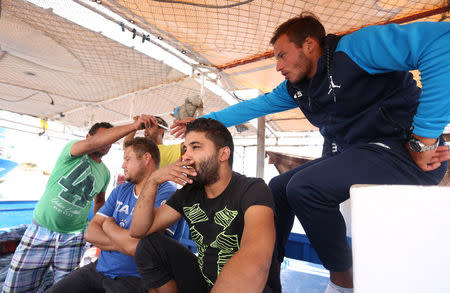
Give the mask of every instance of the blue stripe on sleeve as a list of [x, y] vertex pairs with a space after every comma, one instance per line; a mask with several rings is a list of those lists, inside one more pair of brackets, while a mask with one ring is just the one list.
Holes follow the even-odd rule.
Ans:
[[413, 123], [415, 134], [426, 137], [434, 138], [439, 136], [450, 121], [450, 88], [448, 84], [450, 80], [450, 22], [419, 22], [405, 25], [392, 24], [388, 25], [367, 27], [345, 36], [341, 39], [336, 50], [346, 53], [353, 61], [370, 74], [374, 74], [395, 71], [406, 71], [418, 69], [421, 73], [422, 93], [418, 110]]
[[221, 122], [227, 127], [241, 124], [250, 120], [261, 116], [295, 108], [297, 107], [296, 102], [290, 96], [287, 90], [286, 81], [284, 81], [271, 92], [250, 100], [247, 100], [231, 106], [217, 112], [212, 112], [206, 115], [202, 116], [202, 118], [212, 118]]

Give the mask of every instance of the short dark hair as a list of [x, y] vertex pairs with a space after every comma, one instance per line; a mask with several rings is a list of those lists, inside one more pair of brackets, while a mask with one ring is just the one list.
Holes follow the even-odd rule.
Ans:
[[231, 134], [227, 128], [223, 124], [216, 120], [209, 118], [199, 118], [187, 124], [185, 135], [192, 131], [205, 133], [205, 137], [212, 141], [215, 145], [217, 150], [226, 146], [230, 148], [230, 156], [228, 160], [230, 167], [232, 167], [233, 160], [234, 146], [233, 140]]
[[[162, 118], [158, 116], [155, 116], [157, 123], [166, 127], [167, 129], [168, 127], [168, 125], [166, 121]], [[164, 137], [165, 129], [162, 127], [159, 126], [157, 127], [164, 130], [162, 134], [162, 137]]]
[[103, 128], [108, 129], [113, 127], [113, 125], [107, 122], [97, 122], [91, 127], [88, 133], [92, 136], [93, 135], [97, 132], [99, 128]]
[[160, 153], [158, 148], [156, 144], [151, 140], [144, 137], [135, 137], [125, 143], [125, 148], [132, 146], [135, 153], [138, 159], [139, 159], [146, 153], [150, 153], [151, 156], [154, 161], [157, 168], [159, 168], [160, 160]]
[[309, 37], [313, 38], [317, 40], [321, 46], [326, 35], [324, 27], [318, 19], [313, 13], [309, 12], [303, 12], [298, 16], [290, 19], [278, 26], [271, 39], [269, 44], [273, 45], [281, 36], [286, 34], [291, 42], [293, 42], [296, 46], [300, 48], [303, 44], [306, 38]]

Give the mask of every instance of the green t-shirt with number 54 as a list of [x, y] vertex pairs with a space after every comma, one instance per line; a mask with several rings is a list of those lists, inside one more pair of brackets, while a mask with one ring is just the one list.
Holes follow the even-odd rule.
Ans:
[[44, 194], [38, 203], [34, 211], [34, 220], [40, 225], [50, 230], [60, 233], [72, 233], [81, 231], [85, 229], [88, 221], [88, 216], [91, 206], [92, 201], [98, 193], [106, 191], [110, 179], [110, 175], [109, 171], [103, 162], [98, 163], [93, 160], [87, 155], [73, 157], [70, 153], [71, 146], [77, 141], [72, 141], [66, 145], [58, 158], [47, 184]]

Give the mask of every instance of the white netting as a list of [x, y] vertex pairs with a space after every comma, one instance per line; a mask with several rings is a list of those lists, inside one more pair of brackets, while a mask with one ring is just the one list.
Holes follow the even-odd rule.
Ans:
[[[67, 123], [85, 127], [93, 122], [101, 120], [114, 122], [126, 120], [134, 112], [130, 110], [130, 93], [137, 92], [135, 112], [155, 114], [169, 112], [183, 99], [185, 94], [200, 93], [200, 85], [196, 82], [181, 82], [187, 77], [176, 70], [137, 51], [109, 39], [96, 32], [91, 31], [54, 14], [51, 10], [41, 8], [24, 1], [3, 0], [0, 21], [0, 67], [0, 109], [37, 116], [58, 119]], [[214, 101], [210, 106], [216, 110], [227, 106], [219, 97], [207, 91]], [[117, 33], [127, 34], [117, 24]], [[116, 101], [114, 98], [127, 96]], [[143, 98], [146, 103], [140, 103]], [[165, 90], [158, 90], [158, 86]]]
[[[200, 93], [200, 84], [188, 76], [132, 48], [110, 39], [99, 33], [104, 27], [96, 27], [94, 32], [57, 15], [50, 9], [43, 9], [24, 0], [2, 0], [0, 25], [0, 109], [27, 114], [43, 118], [58, 119], [68, 124], [85, 127], [96, 121], [124, 122], [133, 115], [142, 113], [163, 114], [170, 121], [168, 113], [181, 104], [186, 97]], [[199, 62], [219, 67], [228, 64], [236, 64], [240, 59], [247, 60], [273, 50], [268, 43], [275, 28], [281, 23], [305, 10], [315, 13], [323, 21], [328, 33], [344, 32], [370, 24], [401, 18], [439, 7], [449, 7], [446, 0], [380, 0], [301, 1], [295, 0], [278, 1], [236, 0], [225, 1], [211, 0], [174, 1], [168, 0], [103, 0], [97, 7], [109, 9], [125, 19], [125, 32], [115, 18], [114, 32], [131, 38], [129, 19], [133, 19], [137, 26], [161, 38], [176, 49]], [[266, 92], [278, 83], [280, 77], [275, 71], [273, 58], [239, 66], [222, 71], [222, 81], [226, 88], [234, 89], [254, 87]], [[277, 131], [298, 131], [313, 129], [298, 111], [294, 110], [269, 116], [270, 125]], [[221, 109], [227, 104], [217, 95], [206, 89], [204, 99], [204, 113]], [[86, 7], [86, 0], [41, 0], [43, 4], [57, 3], [61, 5], [79, 3]], [[448, 21], [448, 13], [440, 14], [419, 20]], [[81, 14], [75, 17], [80, 23], [88, 21], [88, 16]]]
[[212, 64], [218, 66], [238, 60], [247, 58], [272, 50], [269, 42], [275, 28], [284, 21], [305, 11], [310, 11], [317, 15], [329, 33], [337, 33], [344, 32], [364, 26], [406, 16], [445, 5], [445, 1], [439, 0], [418, 0], [414, 1], [400, 0], [341, 0], [337, 1], [315, 0], [310, 1], [288, 0], [265, 1], [261, 0], [250, 1], [238, 0], [231, 1], [217, 0], [156, 1], [146, 0], [103, 0], [101, 4], [121, 13], [126, 19], [132, 19], [142, 26], [176, 42], [202, 60], [206, 59]]

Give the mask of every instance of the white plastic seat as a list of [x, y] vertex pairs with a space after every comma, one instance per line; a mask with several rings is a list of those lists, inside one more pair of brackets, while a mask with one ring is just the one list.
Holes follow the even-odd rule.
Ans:
[[434, 186], [391, 186], [381, 185], [363, 186], [352, 186], [350, 191], [351, 199], [352, 237], [353, 265], [355, 293], [403, 293], [450, 293], [450, 187]]

